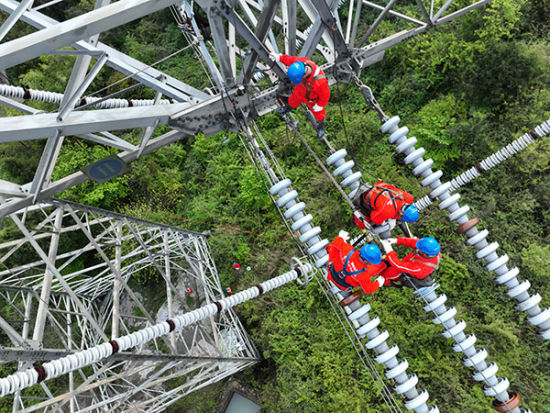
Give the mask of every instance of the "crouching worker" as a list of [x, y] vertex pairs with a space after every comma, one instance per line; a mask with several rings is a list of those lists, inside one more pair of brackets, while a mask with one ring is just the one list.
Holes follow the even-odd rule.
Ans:
[[[346, 242], [349, 236], [345, 231], [340, 231], [339, 236], [335, 238], [333, 242], [326, 247], [329, 254], [328, 273], [327, 279], [335, 284], [340, 290], [345, 290], [349, 288], [360, 287], [366, 295], [374, 292], [384, 284], [385, 279], [378, 275], [386, 268], [386, 264], [382, 262], [380, 249], [376, 245], [370, 244], [365, 245], [358, 250], [355, 250], [352, 245]], [[377, 276], [374, 280], [371, 279]]]
[[[411, 288], [416, 289], [432, 285], [434, 281], [431, 275], [438, 267], [441, 259], [440, 246], [437, 240], [431, 237], [427, 237], [419, 239], [415, 238], [410, 238], [400, 237], [396, 239], [392, 238], [381, 241], [387, 254], [385, 259], [390, 266], [382, 272], [382, 276], [386, 279], [384, 285], [400, 288], [404, 286]], [[416, 250], [409, 253], [401, 261], [391, 246], [393, 242]]]
[[353, 218], [356, 225], [361, 229], [365, 229], [367, 222], [375, 227], [385, 225], [387, 222], [390, 226], [389, 230], [394, 229], [397, 220], [405, 234], [411, 235], [405, 224], [414, 222], [418, 219], [419, 215], [418, 209], [413, 205], [414, 197], [408, 193], [382, 181], [378, 181], [373, 188], [368, 185], [364, 185], [360, 188], [353, 200], [354, 204], [358, 209]]
[[275, 53], [271, 53], [269, 58], [275, 62], [280, 62], [288, 67], [287, 74], [290, 81], [295, 85], [292, 93], [288, 99], [288, 104], [278, 110], [279, 114], [284, 114], [294, 108], [296, 108], [302, 103], [306, 104], [313, 114], [318, 123], [316, 126], [318, 138], [325, 136], [325, 119], [326, 115], [325, 108], [330, 98], [330, 92], [327, 79], [323, 71], [312, 61], [305, 57], [298, 57]]

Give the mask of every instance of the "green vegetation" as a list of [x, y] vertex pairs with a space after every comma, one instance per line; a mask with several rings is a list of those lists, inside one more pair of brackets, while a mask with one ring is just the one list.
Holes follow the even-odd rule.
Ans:
[[[387, 50], [384, 60], [364, 71], [363, 80], [371, 86], [386, 114], [399, 115], [449, 180], [550, 117], [550, 1], [495, 0], [484, 8]], [[265, 186], [234, 133], [207, 137], [199, 135], [166, 147], [133, 163], [130, 173], [99, 186], [88, 182], [65, 192], [60, 197], [196, 231], [212, 230], [210, 242], [223, 285], [238, 291], [288, 270], [288, 258], [299, 253], [266, 192]], [[238, 377], [260, 394], [266, 412], [381, 412], [386, 410], [372, 381], [362, 366], [315, 281], [304, 290], [292, 284], [237, 308], [237, 312], [265, 360]], [[489, 354], [529, 408], [534, 412], [550, 412], [550, 357], [547, 344], [540, 341], [526, 319], [514, 309], [514, 302], [495, 283], [444, 213], [434, 206], [423, 211], [413, 230], [418, 235], [434, 235], [440, 240], [445, 256], [437, 276], [443, 291]], [[543, 298], [542, 305], [550, 305], [550, 249], [548, 245], [550, 226], [550, 144], [544, 139], [460, 190], [462, 197], [506, 253]], [[451, 346], [408, 290], [384, 289], [367, 298], [390, 336], [442, 412], [492, 412], [489, 401]], [[326, 129], [335, 148], [345, 147], [370, 182], [379, 177], [413, 193], [418, 200], [427, 193], [379, 131], [378, 116], [365, 110], [363, 99], [353, 86], [341, 85], [333, 88]], [[283, 123], [274, 113], [257, 120], [260, 128], [285, 172], [328, 239], [336, 235], [339, 229], [351, 230], [349, 209], [298, 139], [286, 133]], [[186, 45], [167, 11], [102, 35], [102, 40], [150, 64]], [[14, 84], [57, 91], [69, 76], [71, 63], [58, 57], [40, 59], [7, 71]], [[0, 176], [20, 183], [32, 179], [20, 156], [26, 154], [26, 165], [39, 163], [40, 142], [1, 146]], [[66, 141], [53, 177], [60, 178], [109, 153], [96, 145]], [[197, 59], [187, 51], [162, 63], [159, 68], [199, 88], [209, 85]], [[170, 411], [208, 412], [221, 388], [215, 387], [172, 406]], [[301, 130], [319, 155], [328, 155], [303, 117], [299, 115]], [[108, 69], [93, 85], [94, 91], [123, 77]], [[234, 259], [253, 270], [237, 277], [231, 265]], [[91, 2], [72, 3], [72, 14], [89, 7]], [[152, 94], [142, 88], [134, 96], [151, 98]], [[1, 227], [0, 236], [13, 230], [9, 225]], [[129, 86], [126, 80], [108, 93]], [[382, 31], [393, 23], [390, 19], [381, 26]], [[16, 26], [20, 34], [29, 29]], [[140, 139], [137, 132], [129, 139]]]

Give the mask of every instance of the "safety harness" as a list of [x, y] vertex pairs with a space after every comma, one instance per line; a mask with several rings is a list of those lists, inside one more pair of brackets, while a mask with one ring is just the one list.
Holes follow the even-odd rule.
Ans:
[[353, 250], [347, 254], [343, 267], [342, 271], [336, 271], [332, 263], [329, 266], [329, 270], [333, 279], [336, 283], [344, 288], [353, 288], [353, 286], [349, 284], [345, 281], [348, 276], [352, 276], [357, 275], [362, 273], [367, 270], [364, 268], [360, 270], [356, 271], [350, 271], [352, 272], [346, 270], [349, 260], [355, 251]]
[[[416, 259], [419, 256], [415, 255], [407, 261], [413, 261], [425, 265], [434, 269], [435, 272], [438, 269], [441, 257], [442, 256], [437, 255], [437, 263], [427, 262]], [[433, 272], [421, 279], [418, 278], [406, 272], [402, 272], [392, 277], [386, 277], [387, 280], [397, 281], [398, 280], [405, 276], [414, 280], [422, 280], [426, 279], [431, 276]], [[389, 267], [391, 266], [390, 262], [386, 261], [387, 266]]]
[[372, 209], [372, 204], [376, 205], [376, 203], [380, 196], [387, 192], [389, 194], [389, 198], [392, 202], [396, 211], [397, 211], [397, 207], [396, 200], [400, 200], [404, 201], [404, 198], [402, 197], [398, 194], [388, 188], [377, 186], [376, 185], [373, 189], [379, 189], [380, 191], [376, 196], [374, 200], [375, 201], [371, 203], [372, 193], [373, 195], [372, 190], [369, 193], [367, 199], [368, 206]]
[[[408, 261], [412, 261], [417, 262], [432, 268], [434, 269], [434, 271], [438, 269], [441, 258], [442, 257], [438, 255], [437, 258], [437, 263], [428, 262], [422, 261], [418, 259], [414, 259], [418, 257], [419, 256], [415, 255]], [[411, 275], [407, 273], [406, 273], [404, 274]]]
[[[304, 82], [304, 86], [306, 89], [306, 96], [305, 94], [306, 99], [310, 102], [315, 102], [313, 101], [315, 100], [310, 98], [310, 94], [312, 90], [314, 82], [318, 80], [325, 79], [327, 78], [323, 75], [315, 75], [315, 73], [313, 78], [312, 78], [311, 82]], [[313, 68], [309, 63], [304, 66], [309, 67], [313, 70]], [[316, 72], [320, 72], [320, 68], [317, 68]]]

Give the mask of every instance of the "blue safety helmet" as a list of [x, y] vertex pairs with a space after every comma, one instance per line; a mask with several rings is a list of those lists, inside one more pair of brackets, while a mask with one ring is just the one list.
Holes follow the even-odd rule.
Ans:
[[410, 205], [403, 211], [402, 221], [409, 223], [417, 221], [419, 217], [419, 212], [416, 206], [412, 205]]
[[297, 61], [288, 67], [287, 75], [288, 77], [294, 84], [299, 85], [301, 82], [303, 78], [305, 71], [305, 66], [303, 62], [299, 61]]
[[380, 264], [381, 260], [381, 252], [378, 246], [372, 244], [368, 244], [361, 247], [360, 251], [360, 255], [363, 260], [367, 260], [373, 264]]
[[417, 241], [416, 246], [418, 250], [430, 256], [436, 256], [440, 251], [440, 245], [436, 239], [431, 237], [424, 237]]

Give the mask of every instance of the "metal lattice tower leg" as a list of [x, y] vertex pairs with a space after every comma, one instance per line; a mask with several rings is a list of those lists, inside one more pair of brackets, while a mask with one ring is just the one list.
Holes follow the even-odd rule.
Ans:
[[[13, 344], [0, 350], [0, 358], [7, 362], [19, 361], [19, 369], [26, 369], [38, 360], [53, 360], [127, 334], [133, 329], [154, 325], [160, 319], [174, 317], [195, 307], [217, 301], [224, 296], [204, 235], [67, 202], [55, 201], [33, 207], [10, 217], [20, 232], [20, 237], [0, 244], [0, 261], [6, 269], [0, 272], [0, 294], [1, 308], [15, 308], [15, 314], [0, 314], [0, 327]], [[67, 403], [91, 411], [102, 411], [106, 408], [117, 410], [138, 404], [151, 411], [162, 409], [192, 391], [243, 369], [259, 360], [259, 355], [234, 313], [229, 311], [208, 317], [202, 322], [137, 348], [131, 352], [120, 352], [112, 362], [93, 364], [91, 373], [79, 367], [70, 373], [68, 395], [51, 394], [47, 383], [40, 383], [45, 392], [43, 401], [30, 409], [63, 408]], [[159, 289], [155, 293], [155, 305], [151, 297], [144, 299], [144, 289], [131, 287], [143, 275], [156, 276]], [[176, 389], [166, 387], [169, 379], [184, 378], [185, 384]], [[35, 257], [28, 262], [21, 261], [20, 251]], [[17, 392], [13, 401], [18, 405], [24, 401]], [[188, 297], [184, 296], [187, 285], [195, 291]], [[82, 385], [74, 385], [73, 375], [79, 376]], [[98, 388], [89, 384], [97, 381], [106, 383]], [[53, 370], [48, 372], [48, 377], [55, 376]]]

